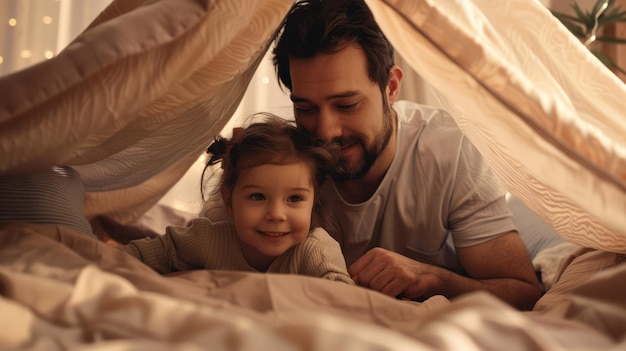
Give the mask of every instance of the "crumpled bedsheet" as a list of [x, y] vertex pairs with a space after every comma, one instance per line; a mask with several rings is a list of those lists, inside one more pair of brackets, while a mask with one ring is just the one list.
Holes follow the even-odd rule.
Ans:
[[[397, 300], [367, 289], [311, 277], [287, 275], [198, 270], [161, 276], [134, 258], [109, 245], [60, 225], [10, 224], [0, 227], [0, 350], [202, 350], [321, 350], [505, 350], [515, 346], [515, 350], [624, 350], [626, 341], [620, 331], [611, 334], [560, 313], [551, 313], [549, 308], [536, 312], [519, 312], [486, 293], [473, 293], [452, 301], [437, 295], [421, 303]], [[597, 309], [587, 308], [587, 312], [601, 313], [607, 306]], [[617, 272], [624, 282], [625, 264]], [[611, 303], [625, 307], [623, 299]], [[587, 294], [586, 306], [595, 300]]]

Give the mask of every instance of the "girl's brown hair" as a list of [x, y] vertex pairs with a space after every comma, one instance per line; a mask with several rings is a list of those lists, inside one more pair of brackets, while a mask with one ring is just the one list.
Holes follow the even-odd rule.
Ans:
[[[252, 168], [265, 164], [287, 165], [297, 162], [305, 162], [311, 171], [314, 190], [314, 209], [312, 215], [312, 226], [321, 226], [327, 228], [332, 226], [327, 205], [322, 206], [318, 193], [321, 185], [335, 167], [334, 148], [333, 144], [323, 145], [313, 145], [311, 136], [297, 127], [293, 121], [286, 120], [268, 113], [264, 113], [253, 116], [256, 120], [260, 116], [264, 121], [255, 122], [244, 128], [234, 128], [232, 138], [218, 136], [206, 151], [210, 156], [203, 173], [203, 178], [209, 167], [219, 162], [222, 170], [219, 186], [216, 192], [223, 188], [231, 192], [242, 173]], [[206, 201], [204, 182], [202, 188], [202, 196]]]

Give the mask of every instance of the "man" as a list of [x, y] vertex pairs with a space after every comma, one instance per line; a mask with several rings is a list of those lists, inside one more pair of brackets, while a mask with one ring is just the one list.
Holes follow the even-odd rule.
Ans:
[[351, 274], [359, 284], [390, 295], [417, 300], [437, 294], [451, 298], [467, 292], [481, 290], [490, 292], [520, 309], [530, 309], [542, 292], [527, 251], [512, 222], [502, 187], [477, 150], [462, 134], [447, 112], [398, 100], [403, 73], [393, 62], [393, 49], [378, 27], [369, 9], [362, 0], [308, 0], [298, 2], [289, 14], [273, 49], [273, 59], [280, 82], [290, 91], [297, 123], [320, 141], [334, 141], [342, 148], [333, 181], [326, 182], [322, 195], [332, 206], [338, 220], [339, 232], [332, 233], [341, 245]]

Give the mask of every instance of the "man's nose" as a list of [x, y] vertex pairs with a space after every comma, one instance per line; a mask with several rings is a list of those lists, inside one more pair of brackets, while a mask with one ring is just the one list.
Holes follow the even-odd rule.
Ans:
[[330, 141], [334, 139], [340, 138], [342, 133], [341, 126], [339, 116], [331, 111], [325, 109], [321, 109], [319, 113], [317, 124], [315, 132], [318, 139], [325, 141]]

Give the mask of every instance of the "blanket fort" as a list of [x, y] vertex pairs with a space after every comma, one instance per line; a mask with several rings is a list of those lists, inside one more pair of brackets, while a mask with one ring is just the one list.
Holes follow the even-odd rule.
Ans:
[[[227, 272], [190, 271], [162, 277], [130, 257], [66, 225], [23, 223], [3, 224], [0, 228], [1, 326], [0, 346], [11, 349], [54, 349], [104, 347], [111, 349], [199, 349], [208, 343], [222, 349], [456, 350], [461, 349], [500, 350], [513, 344], [527, 350], [587, 349], [612, 350], [626, 347], [626, 299], [623, 294], [626, 282], [626, 147], [626, 121], [623, 113], [626, 87], [581, 44], [536, 0], [365, 0], [400, 56], [436, 91], [442, 103], [517, 198], [551, 224], [563, 238], [579, 248], [560, 261], [554, 285], [531, 312], [517, 312], [489, 295], [477, 293], [452, 301], [437, 296], [421, 304], [392, 299], [361, 288], [301, 277]], [[79, 171], [87, 221], [104, 218], [129, 225], [141, 219], [182, 176], [234, 113], [258, 64], [270, 46], [275, 32], [294, 1], [284, 0], [161, 0], [148, 2], [115, 0], [65, 49], [52, 59], [0, 79], [0, 175], [26, 176], [64, 164]]]

